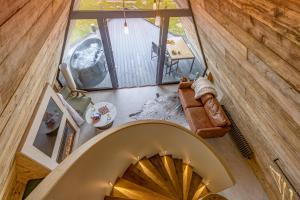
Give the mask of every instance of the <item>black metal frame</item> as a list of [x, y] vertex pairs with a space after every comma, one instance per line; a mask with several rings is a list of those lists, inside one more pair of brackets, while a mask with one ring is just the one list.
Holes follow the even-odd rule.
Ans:
[[[113, 55], [107, 24], [107, 19], [119, 18], [123, 18], [125, 13], [126, 18], [155, 18], [158, 14], [161, 18], [160, 30], [159, 43], [159, 53], [157, 65], [156, 84], [162, 84], [165, 56], [167, 41], [170, 17], [192, 17], [195, 27], [197, 33], [198, 41], [200, 45], [206, 68], [205, 72], [207, 68], [205, 57], [200, 39], [197, 28], [192, 11], [189, 0], [188, 1], [189, 5], [189, 9], [172, 9], [150, 10], [117, 10], [113, 11], [91, 10], [73, 10], [74, 6], [76, 0], [72, 0], [69, 16], [65, 33], [63, 45], [61, 54], [60, 63], [62, 62], [63, 57], [66, 45], [71, 20], [86, 19], [95, 19], [97, 20], [100, 33], [104, 48], [104, 52], [106, 57], [108, 68], [113, 88], [118, 88], [118, 82]], [[59, 81], [57, 75], [57, 80]]]
[[105, 55], [111, 80], [113, 89], [114, 88], [118, 88], [118, 82], [115, 65], [113, 57], [113, 53], [110, 40], [107, 23], [107, 20], [103, 18], [97, 19], [98, 26], [102, 40], [104, 53]]

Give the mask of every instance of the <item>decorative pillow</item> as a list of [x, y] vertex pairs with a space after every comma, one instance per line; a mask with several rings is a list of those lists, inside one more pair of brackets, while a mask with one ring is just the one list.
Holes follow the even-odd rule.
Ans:
[[215, 99], [217, 98], [212, 98], [208, 99], [204, 106], [206, 112], [212, 124], [217, 127], [224, 127], [231, 124], [228, 124], [228, 119], [221, 106], [217, 100]]
[[210, 93], [208, 93], [203, 95], [200, 97], [200, 98], [202, 102], [203, 105], [205, 105], [208, 100], [215, 97], [214, 96], [214, 95]]
[[217, 94], [215, 88], [211, 82], [205, 78], [201, 77], [200, 77], [196, 80], [195, 80], [191, 87], [195, 92], [195, 99], [199, 99], [202, 95], [209, 93], [214, 94], [212, 95], [217, 96]]

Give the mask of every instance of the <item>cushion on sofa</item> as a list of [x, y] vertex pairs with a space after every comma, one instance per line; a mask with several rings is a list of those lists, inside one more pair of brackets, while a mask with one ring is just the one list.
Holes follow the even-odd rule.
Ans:
[[214, 95], [210, 93], [208, 93], [203, 95], [200, 97], [200, 98], [203, 105], [205, 105], [207, 101], [208, 100], [215, 97], [214, 96]]
[[214, 128], [210, 128], [198, 129], [195, 133], [203, 138], [208, 138], [221, 137], [223, 136], [230, 131], [230, 127], [212, 127]]
[[189, 88], [185, 89], [180, 89], [178, 90], [179, 96], [182, 106], [184, 109], [192, 107], [196, 107], [203, 106], [203, 105], [200, 100], [195, 100], [194, 97], [194, 90], [190, 89], [192, 88]]
[[212, 128], [213, 126], [210, 121], [208, 117], [204, 108], [205, 107], [190, 107], [192, 108], [188, 108], [185, 110], [186, 118], [190, 126], [190, 127], [194, 133], [196, 133], [198, 129], [208, 128]]
[[207, 100], [204, 106], [204, 108], [206, 112], [208, 117], [213, 125], [219, 127], [231, 126], [230, 122], [216, 98], [211, 98]]
[[185, 81], [187, 82], [181, 82], [179, 83], [179, 87], [177, 88], [181, 89], [184, 89], [191, 88], [191, 85], [194, 83], [190, 81]]

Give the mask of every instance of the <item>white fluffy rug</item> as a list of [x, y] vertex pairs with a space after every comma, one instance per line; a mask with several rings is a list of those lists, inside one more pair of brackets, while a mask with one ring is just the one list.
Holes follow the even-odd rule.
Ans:
[[187, 128], [189, 128], [188, 124], [185, 118], [181, 105], [179, 98], [177, 94], [178, 93], [173, 93], [166, 95], [160, 96], [157, 92], [157, 98], [150, 100], [147, 101], [142, 107], [141, 111], [137, 113], [131, 114], [130, 115], [131, 118], [138, 120], [154, 119], [161, 120], [165, 120], [173, 122], [178, 124]]

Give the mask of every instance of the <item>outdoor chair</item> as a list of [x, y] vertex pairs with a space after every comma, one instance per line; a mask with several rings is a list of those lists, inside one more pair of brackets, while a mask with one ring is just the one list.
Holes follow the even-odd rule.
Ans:
[[153, 42], [152, 41], [151, 55], [151, 60], [156, 57], [158, 57], [159, 53], [159, 49], [158, 45]]
[[[168, 75], [166, 74], [170, 75], [172, 71], [173, 73], [174, 71], [177, 72], [179, 67], [179, 60], [172, 60], [169, 54], [167, 53], [169, 52], [166, 52], [165, 61], [166, 70], [165, 75]], [[177, 67], [174, 69], [172, 69], [174, 65], [175, 66]], [[169, 73], [168, 71], [169, 68]]]

